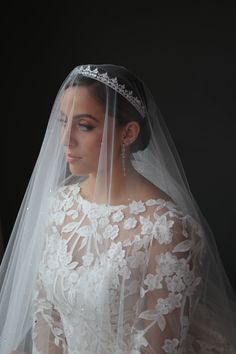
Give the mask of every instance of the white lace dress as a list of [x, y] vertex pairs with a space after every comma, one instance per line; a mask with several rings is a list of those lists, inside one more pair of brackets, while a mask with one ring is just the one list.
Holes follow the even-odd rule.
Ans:
[[181, 211], [174, 203], [160, 199], [151, 199], [144, 201], [133, 201], [128, 205], [111, 206], [89, 202], [81, 196], [79, 184], [62, 187], [53, 202], [50, 224], [40, 265], [35, 293], [35, 313], [33, 329], [33, 354], [90, 354], [99, 353], [104, 354], [172, 353], [217, 353], [216, 349], [219, 345], [216, 340], [209, 344], [195, 338], [189, 331], [189, 320], [193, 311], [198, 304], [199, 293], [201, 288], [201, 258], [204, 247], [202, 234], [198, 224], [189, 215], [183, 215]]

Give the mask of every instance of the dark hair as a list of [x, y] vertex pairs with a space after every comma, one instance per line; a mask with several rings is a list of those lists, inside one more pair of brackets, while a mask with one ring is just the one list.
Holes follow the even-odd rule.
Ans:
[[[113, 89], [102, 83], [97, 80], [81, 75], [77, 75], [75, 79], [71, 80], [66, 86], [66, 88], [73, 86], [82, 86], [89, 87], [89, 90], [92, 96], [100, 102], [105, 109], [108, 103], [108, 113], [111, 116], [115, 116], [118, 126], [122, 126], [126, 125], [129, 121], [135, 121], [139, 123], [140, 127], [140, 131], [138, 136], [135, 141], [131, 144], [130, 149], [131, 152], [135, 152], [139, 150], [144, 150], [147, 146], [149, 142], [150, 138], [150, 130], [146, 119], [141, 116], [139, 112], [135, 109], [131, 103], [120, 94], [116, 94], [116, 93]], [[114, 106], [117, 109], [114, 113]], [[109, 101], [107, 103], [107, 96]]]

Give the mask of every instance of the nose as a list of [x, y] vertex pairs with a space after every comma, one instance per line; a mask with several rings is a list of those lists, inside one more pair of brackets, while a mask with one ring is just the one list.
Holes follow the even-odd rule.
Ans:
[[65, 146], [74, 146], [78, 143], [77, 142], [74, 136], [73, 132], [73, 128], [72, 124], [67, 124], [66, 126], [62, 128], [61, 135], [62, 144]]

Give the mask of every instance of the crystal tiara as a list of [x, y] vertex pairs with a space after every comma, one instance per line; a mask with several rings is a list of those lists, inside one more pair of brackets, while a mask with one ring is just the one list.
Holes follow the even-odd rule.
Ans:
[[95, 68], [93, 71], [90, 66], [91, 65], [87, 66], [80, 66], [76, 68], [76, 73], [82, 74], [84, 76], [92, 78], [101, 82], [110, 87], [120, 94], [130, 102], [141, 115], [144, 119], [145, 115], [145, 109], [141, 102], [138, 98], [133, 95], [133, 91], [131, 89], [130, 91], [126, 89], [125, 84], [119, 84], [119, 83], [116, 77], [112, 78], [108, 76], [107, 72], [103, 73], [99, 73], [98, 68]]

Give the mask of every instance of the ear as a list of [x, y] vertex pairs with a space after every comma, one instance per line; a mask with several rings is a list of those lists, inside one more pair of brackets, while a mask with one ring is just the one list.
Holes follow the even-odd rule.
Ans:
[[136, 121], [132, 121], [128, 123], [123, 127], [122, 136], [122, 143], [126, 145], [127, 146], [132, 144], [137, 138], [139, 134], [140, 130], [140, 126], [138, 122]]

